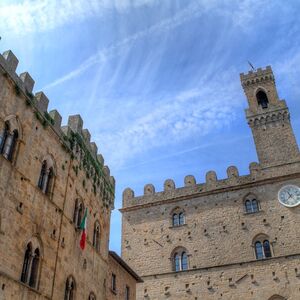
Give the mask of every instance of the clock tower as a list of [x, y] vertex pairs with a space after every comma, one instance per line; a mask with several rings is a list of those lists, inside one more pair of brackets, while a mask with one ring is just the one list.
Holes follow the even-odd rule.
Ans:
[[252, 132], [258, 156], [259, 162], [263, 168], [275, 166], [293, 162], [299, 159], [299, 150], [291, 125], [289, 111], [287, 106], [285, 100], [280, 100], [277, 93], [274, 76], [271, 67], [267, 65], [266, 69], [259, 68], [255, 71], [251, 71], [247, 74], [240, 74], [241, 83], [248, 101], [249, 108], [246, 109], [246, 117]]

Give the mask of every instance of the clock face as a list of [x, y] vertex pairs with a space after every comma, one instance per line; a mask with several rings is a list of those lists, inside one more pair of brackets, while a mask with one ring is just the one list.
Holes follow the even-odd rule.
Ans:
[[298, 186], [292, 185], [286, 185], [281, 188], [278, 193], [278, 199], [281, 204], [287, 207], [294, 207], [300, 204], [300, 189]]

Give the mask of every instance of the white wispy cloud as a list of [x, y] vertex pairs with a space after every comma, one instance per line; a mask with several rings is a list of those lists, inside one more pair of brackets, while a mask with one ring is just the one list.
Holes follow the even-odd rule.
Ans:
[[194, 2], [190, 5], [185, 8], [186, 9], [181, 10], [169, 18], [167, 18], [147, 28], [129, 36], [118, 42], [101, 50], [88, 58], [81, 64], [73, 70], [45, 86], [44, 89], [52, 88], [69, 80], [78, 76], [84, 72], [89, 68], [94, 65], [100, 63], [104, 63], [107, 59], [123, 54], [125, 50], [129, 47], [135, 42], [148, 36], [154, 34], [168, 31], [200, 15], [205, 13], [214, 6], [215, 0], [207, 1]]
[[[158, 103], [153, 100], [152, 108], [148, 113], [125, 124], [118, 130], [102, 133], [94, 137], [100, 146], [102, 151], [112, 167], [120, 167], [129, 160], [141, 153], [145, 151], [168, 145], [171, 146], [188, 139], [193, 136], [202, 137], [214, 130], [220, 129], [221, 127], [228, 126], [236, 116], [236, 108], [242, 105], [240, 101], [241, 92], [237, 80], [229, 80], [229, 78], [237, 74], [236, 70], [230, 70], [230, 74], [228, 74], [227, 83], [224, 87], [224, 76], [215, 80], [199, 83], [199, 87], [181, 92], [177, 96], [166, 99], [161, 99]], [[93, 125], [97, 127], [97, 122]]]
[[[212, 10], [215, 10], [214, 13], [222, 17], [227, 16], [233, 23], [233, 25], [248, 30], [248, 24], [251, 24], [256, 15], [256, 13], [259, 9], [261, 15], [267, 11], [267, 10], [261, 1], [254, 6], [253, 0], [247, 0], [235, 2], [236, 9], [233, 12], [231, 6], [224, 5], [226, 6], [219, 5], [219, 2], [214, 0], [193, 1], [185, 8], [176, 12], [175, 14], [168, 18], [164, 19], [148, 28], [126, 37], [120, 41], [101, 50], [89, 57], [73, 70], [64, 75], [45, 86], [44, 89], [49, 89], [61, 84], [80, 75], [94, 65], [103, 63], [109, 59], [121, 55], [137, 41], [152, 35], [154, 34], [167, 32], [193, 19], [198, 18], [203, 15]], [[127, 7], [124, 3], [122, 7]], [[220, 42], [218, 45], [224, 46]], [[146, 0], [140, 3], [146, 3]]]
[[13, 4], [9, 1], [0, 1], [0, 28], [5, 28], [7, 32], [18, 34], [26, 34], [32, 32], [41, 32], [53, 29], [75, 21], [80, 21], [92, 16], [100, 16], [112, 10], [121, 12], [128, 9], [155, 2], [155, 0], [139, 0], [135, 1], [125, 0], [71, 0], [41, 0], [37, 1], [33, 0], [25, 0], [20, 3]]

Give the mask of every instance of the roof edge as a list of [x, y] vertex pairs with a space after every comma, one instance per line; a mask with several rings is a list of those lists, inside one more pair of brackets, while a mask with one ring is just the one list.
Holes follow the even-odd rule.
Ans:
[[140, 283], [144, 282], [138, 274], [122, 259], [117, 253], [113, 251], [109, 251], [109, 255], [117, 261], [131, 276], [135, 278], [138, 283]]

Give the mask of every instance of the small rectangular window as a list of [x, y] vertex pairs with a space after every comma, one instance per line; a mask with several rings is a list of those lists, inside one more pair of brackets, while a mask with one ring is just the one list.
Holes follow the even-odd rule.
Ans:
[[130, 290], [129, 286], [126, 286], [125, 293], [125, 300], [129, 300], [130, 298]]
[[111, 281], [112, 279], [111, 284], [111, 288], [115, 293], [116, 291], [116, 275], [114, 274], [112, 274]]

